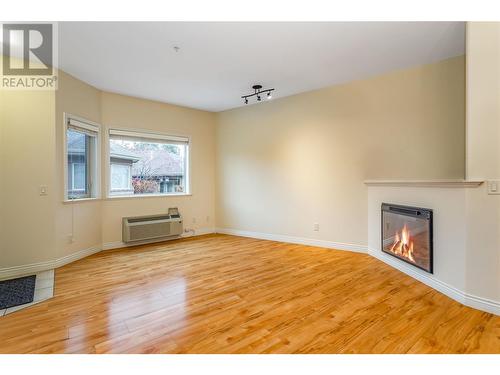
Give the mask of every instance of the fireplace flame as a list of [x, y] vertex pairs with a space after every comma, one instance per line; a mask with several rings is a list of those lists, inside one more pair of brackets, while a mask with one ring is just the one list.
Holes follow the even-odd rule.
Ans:
[[401, 231], [401, 235], [397, 231], [394, 242], [391, 248], [391, 252], [397, 255], [402, 256], [414, 262], [416, 261], [413, 256], [413, 252], [414, 248], [413, 241], [411, 241], [411, 237], [410, 232], [405, 224]]

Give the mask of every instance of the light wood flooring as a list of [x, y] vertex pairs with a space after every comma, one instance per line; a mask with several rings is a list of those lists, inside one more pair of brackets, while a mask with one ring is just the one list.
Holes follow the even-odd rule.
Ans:
[[31, 307], [0, 318], [0, 353], [500, 353], [500, 317], [465, 307], [410, 277], [367, 255], [291, 244], [222, 235], [210, 235], [111, 251], [105, 251], [57, 269], [54, 298]]

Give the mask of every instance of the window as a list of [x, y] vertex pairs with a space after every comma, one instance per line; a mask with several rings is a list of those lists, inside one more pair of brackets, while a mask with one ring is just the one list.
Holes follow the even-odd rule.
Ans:
[[185, 137], [170, 136], [154, 134], [133, 132], [120, 130], [109, 130], [109, 161], [110, 165], [109, 196], [134, 196], [160, 194], [184, 194], [188, 192], [189, 183], [188, 168], [189, 146], [189, 139]]
[[66, 125], [66, 181], [65, 198], [70, 200], [96, 197], [98, 189], [97, 183], [97, 164], [99, 126], [72, 118], [68, 117]]

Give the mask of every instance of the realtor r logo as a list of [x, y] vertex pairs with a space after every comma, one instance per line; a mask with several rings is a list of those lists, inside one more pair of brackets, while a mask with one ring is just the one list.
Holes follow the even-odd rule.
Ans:
[[56, 54], [55, 47], [57, 44], [55, 38], [55, 24], [49, 23], [34, 23], [26, 24], [4, 23], [2, 26], [3, 57], [2, 68], [2, 88], [15, 89], [55, 89], [57, 80], [55, 65]]

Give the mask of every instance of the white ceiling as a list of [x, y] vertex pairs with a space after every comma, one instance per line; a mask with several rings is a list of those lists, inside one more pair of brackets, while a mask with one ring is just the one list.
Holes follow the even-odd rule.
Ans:
[[[465, 47], [465, 24], [460, 22], [389, 22], [263, 23], [101, 22], [64, 22], [59, 24], [59, 65], [63, 70], [96, 87], [103, 90], [211, 111], [220, 111], [244, 105], [239, 97], [250, 92], [252, 84], [262, 84], [265, 88], [273, 87], [277, 98], [353, 80], [368, 77], [397, 69], [424, 64], [463, 54]], [[173, 46], [181, 47], [176, 53]]]

